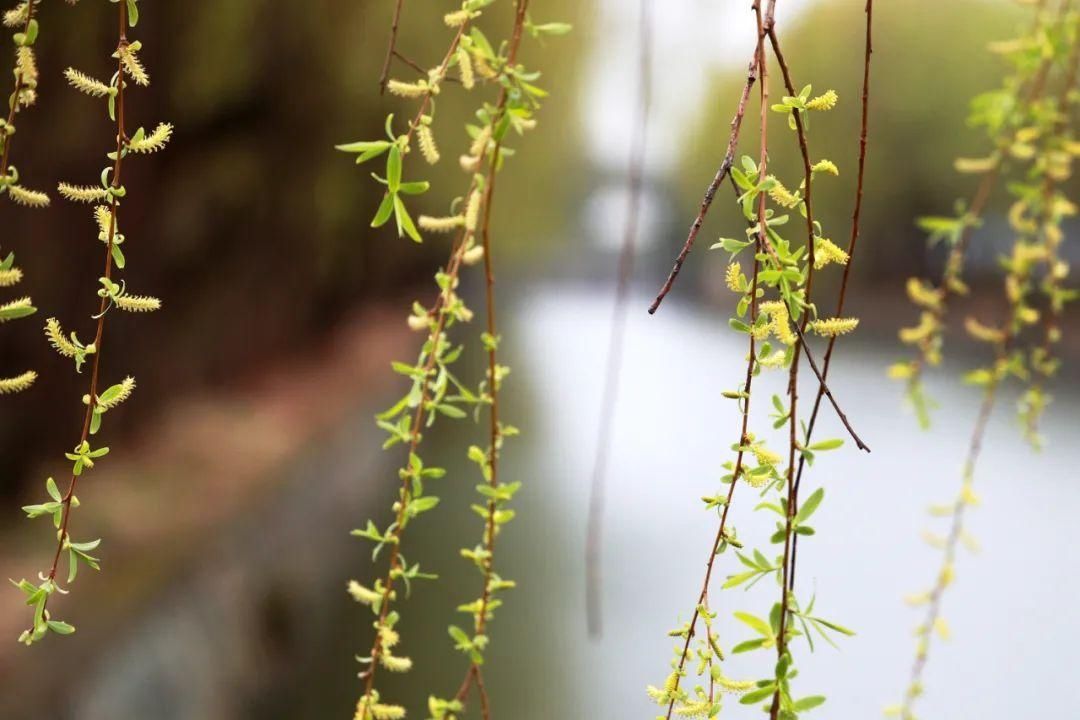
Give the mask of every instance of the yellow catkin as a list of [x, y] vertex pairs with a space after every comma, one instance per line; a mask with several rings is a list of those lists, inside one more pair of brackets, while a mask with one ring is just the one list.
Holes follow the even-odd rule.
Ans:
[[125, 68], [136, 84], [147, 87], [150, 83], [150, 77], [137, 54], [136, 47], [132, 45], [128, 45], [121, 48], [120, 53], [120, 58]]
[[99, 397], [98, 407], [108, 410], [116, 407], [131, 397], [136, 385], [134, 378], [127, 376], [119, 385], [119, 392], [114, 396], [103, 401]]
[[816, 163], [811, 168], [812, 172], [825, 172], [837, 176], [839, 175], [838, 167], [831, 160], [823, 159]]
[[49, 318], [46, 323], [45, 332], [47, 338], [51, 346], [61, 355], [67, 357], [73, 357], [78, 353], [78, 348], [65, 336], [59, 323], [55, 318]]
[[855, 330], [859, 323], [859, 319], [855, 318], [827, 318], [812, 321], [809, 326], [813, 331], [819, 335], [827, 337], [835, 337], [847, 334]]
[[[33, 307], [31, 298], [27, 296], [2, 304], [0, 304], [0, 311], [8, 312], [18, 310], [32, 310]], [[7, 322], [7, 318], [0, 314], [0, 323]]]
[[801, 198], [796, 194], [787, 189], [779, 180], [772, 176], [769, 177], [774, 183], [768, 192], [769, 196], [778, 204], [786, 208], [794, 208], [801, 202]]
[[370, 605], [380, 600], [383, 595], [362, 585], [355, 581], [350, 581], [347, 586], [347, 590], [350, 596], [356, 601], [365, 605]]
[[469, 150], [469, 154], [478, 158], [482, 157], [487, 148], [489, 142], [492, 136], [491, 127], [486, 125], [478, 134], [471, 145]]
[[18, 185], [8, 185], [7, 190], [8, 194], [15, 203], [28, 207], [41, 208], [46, 207], [51, 203], [48, 195], [42, 192], [28, 189]]
[[37, 377], [37, 373], [33, 371], [28, 371], [14, 377], [0, 379], [0, 394], [12, 394], [24, 391], [34, 384]]
[[475, 86], [475, 75], [472, 62], [469, 53], [460, 47], [457, 52], [457, 57], [461, 83], [466, 90], [472, 90]]
[[411, 658], [394, 656], [384, 652], [379, 657], [380, 663], [384, 668], [392, 672], [400, 672], [398, 673], [408, 672], [412, 667], [412, 663]]
[[964, 324], [966, 332], [973, 338], [984, 342], [997, 343], [1004, 341], [1006, 335], [1004, 331], [984, 325], [974, 318], [967, 317]]
[[761, 311], [767, 313], [770, 319], [770, 329], [776, 336], [779, 341], [788, 346], [794, 345], [797, 340], [797, 337], [790, 327], [790, 318], [788, 310], [784, 303], [777, 301], [763, 303], [760, 307]]
[[408, 98], [419, 98], [425, 95], [428, 91], [428, 87], [425, 81], [421, 81], [410, 83], [394, 79], [388, 81], [387, 87], [392, 94]]
[[916, 305], [923, 308], [933, 310], [940, 308], [942, 299], [942, 295], [941, 291], [916, 278], [909, 278], [906, 285], [907, 294], [910, 300]]
[[902, 328], [898, 334], [901, 341], [906, 344], [916, 344], [930, 337], [938, 328], [938, 322], [932, 314], [924, 311], [921, 315], [919, 324], [913, 327]]
[[830, 110], [834, 108], [838, 101], [838, 96], [836, 92], [830, 89], [825, 93], [810, 100], [806, 104], [806, 108], [809, 110], [819, 111]]
[[418, 127], [417, 132], [418, 142], [422, 155], [428, 163], [434, 165], [440, 160], [440, 155], [430, 125], [421, 123]]
[[171, 138], [174, 128], [170, 123], [160, 123], [153, 132], [137, 141], [129, 141], [128, 146], [129, 150], [136, 153], [147, 154], [156, 152], [164, 148]]
[[739, 264], [733, 261], [728, 266], [725, 273], [725, 284], [727, 288], [733, 292], [742, 292], [742, 281], [743, 275]]
[[447, 26], [452, 27], [459, 27], [470, 19], [470, 12], [463, 9], [457, 11], [451, 12], [444, 15], [444, 21]]
[[3, 23], [6, 27], [15, 28], [25, 25], [29, 9], [29, 3], [25, 0], [12, 9], [5, 11], [3, 18]]
[[23, 272], [20, 268], [13, 267], [6, 270], [0, 270], [0, 287], [10, 287], [16, 285], [22, 280]]
[[57, 188], [61, 196], [70, 201], [90, 203], [102, 201], [108, 197], [108, 192], [104, 187], [86, 186], [76, 186], [61, 182]]
[[435, 217], [424, 215], [418, 217], [418, 223], [423, 230], [434, 232], [450, 232], [465, 225], [465, 217], [462, 215], [443, 217]]
[[116, 298], [114, 301], [117, 307], [128, 312], [151, 312], [160, 309], [161, 305], [161, 301], [157, 298], [149, 296], [123, 295]]
[[70, 85], [79, 91], [94, 97], [106, 97], [110, 92], [110, 87], [104, 83], [73, 68], [70, 67], [65, 70], [64, 75]]
[[849, 260], [849, 254], [830, 240], [825, 238], [817, 238], [814, 247], [815, 251], [814, 262], [815, 269], [821, 269], [831, 263], [842, 265], [846, 265]]
[[482, 201], [482, 197], [479, 190], [474, 190], [470, 196], [467, 205], [465, 215], [465, 229], [470, 232], [475, 232], [479, 221], [480, 208]]

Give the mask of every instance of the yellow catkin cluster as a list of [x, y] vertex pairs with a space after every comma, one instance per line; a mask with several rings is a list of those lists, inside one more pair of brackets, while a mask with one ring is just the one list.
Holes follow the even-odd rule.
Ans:
[[85, 94], [95, 97], [104, 97], [110, 94], [110, 87], [104, 83], [81, 72], [69, 66], [64, 73], [65, 77], [70, 85], [77, 90]]
[[849, 260], [849, 254], [830, 240], [825, 238], [817, 238], [814, 247], [815, 252], [814, 257], [814, 268], [819, 270], [831, 263], [842, 265], [846, 265]]
[[440, 156], [431, 127], [426, 123], [421, 123], [417, 129], [418, 143], [423, 157], [428, 163], [433, 165], [439, 162]]
[[475, 75], [470, 54], [461, 47], [456, 54], [462, 86], [467, 90], [473, 89], [475, 85]]
[[150, 77], [137, 54], [141, 46], [139, 43], [132, 43], [121, 48], [119, 54], [125, 68], [136, 84], [144, 87], [150, 85]]
[[836, 92], [830, 89], [825, 93], [810, 100], [806, 104], [807, 110], [820, 111], [830, 110], [834, 108], [838, 101], [838, 96]]
[[901, 341], [906, 344], [916, 344], [929, 338], [939, 327], [939, 323], [933, 314], [927, 312], [923, 312], [920, 317], [920, 321], [918, 325], [901, 329], [898, 334]]
[[18, 204], [28, 207], [38, 208], [47, 207], [50, 203], [49, 196], [42, 192], [28, 189], [18, 185], [8, 185], [7, 191], [12, 200]]
[[790, 191], [774, 176], [769, 177], [774, 182], [768, 193], [774, 202], [786, 208], [794, 208], [801, 202], [801, 198], [797, 194]]
[[19, 393], [29, 388], [37, 380], [37, 373], [33, 371], [27, 371], [15, 377], [0, 379], [0, 395]]
[[859, 319], [855, 318], [830, 318], [815, 320], [809, 323], [809, 328], [819, 335], [826, 337], [835, 337], [847, 334], [855, 330], [859, 323]]
[[133, 139], [127, 144], [130, 151], [142, 154], [148, 154], [156, 152], [164, 148], [171, 138], [174, 127], [169, 123], [160, 123], [153, 132], [138, 139]]
[[419, 81], [410, 83], [394, 79], [388, 81], [387, 87], [391, 93], [398, 96], [408, 98], [419, 98], [428, 93], [429, 89], [425, 81]]
[[815, 173], [823, 172], [837, 176], [839, 175], [838, 167], [832, 161], [827, 159], [823, 159], [814, 164], [810, 170]]
[[66, 199], [73, 202], [83, 202], [87, 203], [100, 202], [108, 197], [108, 191], [104, 187], [96, 186], [77, 186], [62, 182], [57, 187], [60, 194]]
[[419, 226], [426, 231], [443, 233], [450, 232], [465, 225], [465, 215], [460, 215], [441, 217], [434, 217], [425, 215], [421, 215], [418, 219]]
[[923, 308], [931, 310], [935, 310], [941, 308], [942, 296], [942, 292], [926, 283], [916, 278], [909, 278], [906, 285], [907, 294], [910, 300], [916, 305]]
[[770, 322], [768, 327], [781, 343], [789, 346], [794, 345], [797, 340], [797, 335], [791, 330], [789, 310], [783, 302], [777, 301], [761, 303], [760, 310], [768, 315]]
[[1003, 330], [987, 326], [972, 317], [967, 317], [964, 324], [966, 332], [973, 338], [980, 341], [994, 343], [1004, 342], [1006, 334]]
[[744, 277], [740, 265], [736, 262], [732, 261], [728, 266], [725, 273], [725, 284], [727, 288], [733, 292], [743, 292]]

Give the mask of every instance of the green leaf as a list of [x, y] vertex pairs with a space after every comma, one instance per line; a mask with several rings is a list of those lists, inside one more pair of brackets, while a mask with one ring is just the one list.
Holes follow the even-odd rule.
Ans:
[[806, 521], [816, 510], [822, 501], [824, 496], [824, 488], [818, 488], [802, 505], [799, 510], [795, 520], [796, 524], [800, 524]]
[[396, 194], [400, 188], [402, 172], [402, 161], [400, 147], [395, 143], [390, 149], [387, 161], [387, 180], [390, 194]]
[[69, 635], [75, 632], [75, 627], [63, 621], [55, 620], [48, 620], [46, 623], [49, 629], [61, 635]]
[[774, 634], [770, 625], [765, 621], [755, 616], [745, 612], [735, 612], [734, 616], [739, 620], [760, 634], [767, 638], [773, 638]]
[[371, 224], [371, 228], [378, 228], [385, 224], [390, 217], [394, 210], [394, 201], [396, 196], [391, 193], [386, 193]]
[[797, 712], [810, 710], [820, 706], [826, 702], [826, 698], [823, 696], [808, 696], [797, 701], [793, 704], [792, 709]]

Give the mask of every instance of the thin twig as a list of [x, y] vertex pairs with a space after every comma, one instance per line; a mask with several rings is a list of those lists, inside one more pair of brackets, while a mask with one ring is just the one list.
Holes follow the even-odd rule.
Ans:
[[[127, 3], [119, 3], [119, 27], [117, 79], [116, 115], [116, 151], [112, 175], [112, 189], [121, 188], [121, 174], [124, 156], [124, 145], [127, 141], [125, 118], [125, 85], [126, 75], [122, 51], [127, 47]], [[106, 295], [100, 300], [94, 343], [95, 350], [91, 370], [87, 408], [85, 413], [79, 443], [79, 447], [88, 440], [92, 418], [99, 401], [97, 393], [105, 324], [105, 318], [109, 300]], [[57, 546], [47, 580], [54, 580], [58, 571], [61, 556], [69, 536], [68, 530], [72, 512], [72, 504], [79, 476], [73, 473], [66, 492], [62, 499], [62, 519], [58, 534]], [[118, 222], [119, 197], [113, 193], [110, 204], [110, 217], [107, 237], [103, 277], [108, 281], [112, 279], [113, 261], [113, 250]], [[46, 596], [46, 605], [50, 596]]]
[[[719, 547], [726, 541], [726, 525], [735, 489], [742, 471], [745, 449], [749, 443], [748, 433], [752, 384], [756, 362], [756, 343], [754, 335], [750, 333], [746, 375], [743, 387], [742, 413], [737, 455], [728, 494], [721, 513], [720, 523], [706, 562], [706, 570], [695, 608], [685, 634], [684, 643], [676, 669], [674, 691], [678, 690], [702, 608], [707, 604], [712, 575]], [[760, 96], [762, 108], [767, 107], [767, 67], [764, 61], [764, 47], [765, 33], [762, 25], [760, 5], [761, 0], [755, 0], [753, 7], [757, 20], [758, 32], [755, 57], [750, 66], [761, 68]], [[758, 313], [758, 299], [757, 294], [760, 262], [758, 258], [759, 252], [755, 252], [750, 297], [750, 321], [756, 321]], [[767, 161], [765, 143], [766, 123], [762, 123], [762, 150], [761, 155], [762, 167]], [[671, 720], [674, 710], [675, 692], [671, 692], [666, 713], [666, 720]], [[764, 231], [764, 211], [760, 215], [763, 225], [757, 240], [757, 248], [760, 252]], [[740, 103], [744, 111], [748, 92], [744, 90], [744, 98]]]
[[749, 64], [747, 76], [736, 112], [731, 122], [731, 130], [725, 155], [717, 172], [707, 188], [701, 203], [699, 211], [691, 225], [687, 238], [682, 247], [666, 280], [648, 310], [649, 314], [654, 314], [670, 291], [681, 270], [686, 258], [690, 252], [713, 202], [718, 189], [730, 172], [733, 163], [748, 99], [753, 85], [758, 75], [758, 55], [755, 51], [754, 59]]
[[606, 474], [622, 367], [630, 283], [633, 275], [635, 248], [639, 231], [644, 191], [644, 170], [651, 91], [652, 33], [651, 0], [640, 0], [638, 115], [631, 144], [628, 172], [628, 204], [622, 245], [619, 257], [614, 307], [609, 339], [605, 378], [588, 511], [586, 549], [586, 601], [588, 634], [595, 639], [602, 632], [601, 579], [602, 523], [604, 514]]
[[396, 51], [396, 47], [399, 23], [402, 10], [404, 4], [404, 0], [396, 0], [392, 22], [389, 42], [382, 69], [379, 82], [380, 94], [385, 94], [389, 79], [391, 64]]
[[[19, 96], [26, 85], [21, 69], [17, 66], [14, 74], [16, 80], [9, 111], [6, 128], [9, 132], [4, 133], [2, 153], [0, 153], [0, 176], [6, 175], [8, 171], [8, 165], [13, 136], [10, 130], [14, 125], [15, 118], [21, 106]], [[31, 0], [27, 5], [27, 14], [22, 31], [24, 37], [29, 31], [30, 25], [34, 15], [35, 3]]]
[[[873, 0], [867, 0], [865, 8], [866, 20], [863, 83], [861, 106], [861, 128], [859, 142], [858, 167], [855, 200], [851, 224], [851, 231], [847, 248], [848, 260], [843, 270], [835, 317], [842, 317], [845, 305], [846, 295], [860, 232], [860, 223], [863, 195], [867, 148], [869, 111], [870, 76], [872, 49], [872, 22]], [[813, 433], [825, 390], [823, 383], [818, 390], [807, 426], [806, 443], [808, 444]], [[830, 337], [823, 360], [822, 375], [823, 379], [827, 379], [837, 337]], [[797, 535], [793, 540], [792, 555], [792, 566], [789, 582], [789, 587], [794, 588], [798, 539]], [[795, 484], [795, 491], [797, 496], [801, 483], [802, 475], [806, 461], [805, 456], [800, 456]]]

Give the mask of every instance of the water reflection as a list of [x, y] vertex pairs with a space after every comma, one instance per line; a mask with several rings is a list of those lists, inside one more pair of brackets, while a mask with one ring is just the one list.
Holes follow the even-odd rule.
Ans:
[[[718, 396], [738, 375], [745, 347], [719, 316], [674, 303], [655, 318], [632, 312], [620, 409], [614, 439], [605, 554], [605, 637], [596, 644], [585, 639], [582, 541], [609, 300], [576, 288], [539, 286], [518, 304], [514, 326], [522, 329], [514, 364], [532, 386], [531, 420], [525, 428], [528, 447], [507, 454], [506, 473], [527, 480], [520, 518], [501, 544], [503, 567], [513, 567], [522, 587], [501, 618], [492, 683], [517, 717], [651, 717], [643, 686], [663, 680], [671, 648], [664, 632], [691, 611], [716, 520], [700, 509], [699, 496], [713, 490], [737, 427], [735, 406]], [[935, 390], [943, 403], [934, 434], [920, 434], [882, 371], [896, 351], [855, 342], [846, 343], [836, 365], [836, 392], [874, 451], [869, 457], [847, 448], [819, 459], [808, 480], [827, 489], [818, 517], [819, 534], [801, 546], [801, 592], [817, 592], [819, 612], [859, 630], [839, 651], [820, 646], [799, 677], [800, 689], [829, 695], [829, 718], [873, 718], [901, 693], [910, 659], [915, 615], [900, 599], [931, 579], [938, 556], [919, 542], [927, 504], [952, 496], [977, 400], [973, 392], [943, 381]], [[1035, 455], [1020, 443], [1007, 401], [992, 424], [978, 483], [986, 505], [971, 515], [970, 527], [984, 545], [981, 556], [963, 556], [945, 610], [956, 640], [935, 647], [923, 710], [927, 716], [1005, 718], [1036, 715], [1043, 701], [1031, 687], [1067, 683], [1072, 673], [1059, 650], [1080, 641], [1080, 628], [1068, 619], [1080, 581], [1059, 569], [1046, 549], [1057, 547], [1080, 504], [1080, 486], [1076, 482], [1076, 395], [1063, 387], [1046, 423], [1050, 452]], [[755, 498], [743, 492], [732, 516], [743, 537], [764, 547], [773, 522], [747, 513]], [[776, 589], [764, 583], [753, 591], [716, 593], [713, 602], [726, 611], [759, 608], [771, 601]], [[770, 670], [736, 655], [728, 666], [733, 677], [765, 675]], [[720, 629], [728, 647], [746, 636], [729, 621]], [[825, 412], [820, 437], [840, 436], [840, 426]], [[779, 376], [767, 378], [759, 389], [781, 392]], [[719, 568], [721, 577], [733, 571], [729, 561]]]

